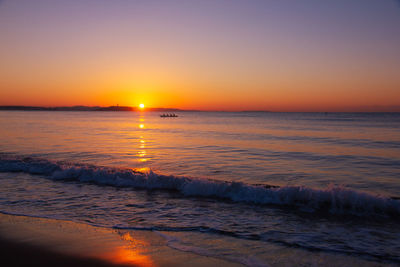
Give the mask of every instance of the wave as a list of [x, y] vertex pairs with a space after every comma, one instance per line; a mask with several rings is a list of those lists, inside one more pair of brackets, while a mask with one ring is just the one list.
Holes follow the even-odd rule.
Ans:
[[296, 207], [309, 212], [327, 211], [333, 214], [354, 215], [361, 216], [380, 215], [388, 217], [400, 218], [400, 199], [370, 194], [336, 186], [331, 186], [325, 189], [317, 189], [301, 186], [284, 186], [280, 187], [268, 185], [256, 185], [239, 182], [233, 182], [158, 174], [151, 171], [140, 171], [133, 169], [123, 169], [62, 162], [53, 162], [42, 159], [26, 158], [0, 159], [0, 172], [21, 172], [45, 176], [54, 180], [68, 180], [120, 187], [128, 187], [152, 190], [157, 189], [178, 191], [183, 197], [206, 197], [255, 204], [267, 204]]

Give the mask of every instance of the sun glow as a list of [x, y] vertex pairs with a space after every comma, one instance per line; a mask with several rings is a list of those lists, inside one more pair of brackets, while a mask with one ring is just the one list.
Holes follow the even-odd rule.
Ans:
[[142, 102], [140, 105], [139, 103], [139, 108], [142, 109], [144, 109], [145, 106]]

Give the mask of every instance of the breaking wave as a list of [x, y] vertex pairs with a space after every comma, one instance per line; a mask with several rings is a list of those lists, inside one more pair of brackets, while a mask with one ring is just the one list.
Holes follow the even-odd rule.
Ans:
[[0, 172], [22, 172], [32, 174], [42, 175], [54, 180], [69, 180], [121, 187], [128, 187], [151, 190], [156, 189], [172, 190], [177, 191], [183, 196], [190, 197], [208, 197], [255, 204], [270, 204], [297, 207], [311, 212], [318, 211], [328, 211], [334, 214], [350, 214], [359, 216], [378, 215], [400, 218], [400, 199], [370, 194], [336, 186], [331, 186], [325, 189], [315, 189], [302, 186], [284, 186], [280, 187], [267, 185], [255, 185], [238, 182], [233, 182], [158, 174], [151, 171], [139, 171], [132, 169], [124, 169], [60, 162], [29, 158], [13, 159], [0, 159]]

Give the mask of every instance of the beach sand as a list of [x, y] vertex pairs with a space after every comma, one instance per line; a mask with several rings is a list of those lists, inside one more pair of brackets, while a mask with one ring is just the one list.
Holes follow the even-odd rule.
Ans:
[[149, 231], [118, 230], [59, 220], [0, 214], [0, 252], [3, 266], [109, 266], [224, 266], [235, 266], [234, 263], [186, 252], [178, 251], [167, 246], [165, 239], [156, 233]]

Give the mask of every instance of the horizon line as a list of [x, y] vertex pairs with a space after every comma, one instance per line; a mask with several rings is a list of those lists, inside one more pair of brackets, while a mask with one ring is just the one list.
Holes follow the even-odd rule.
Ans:
[[[266, 113], [270, 112], [279, 113], [400, 113], [400, 106], [378, 106], [352, 107], [339, 111], [337, 110], [333, 111], [329, 109], [323, 110], [282, 110], [278, 111], [270, 110], [262, 110], [258, 109], [252, 110], [209, 110], [187, 109], [174, 108], [156, 107], [149, 107], [141, 108], [138, 106], [122, 106], [118, 105], [104, 106], [90, 106], [82, 105], [60, 106], [42, 106], [20, 105], [0, 105], [0, 111], [14, 110], [17, 111], [56, 111], [127, 111], [131, 112], [160, 111], [191, 112], [255, 112]], [[376, 110], [371, 110], [375, 108]]]

